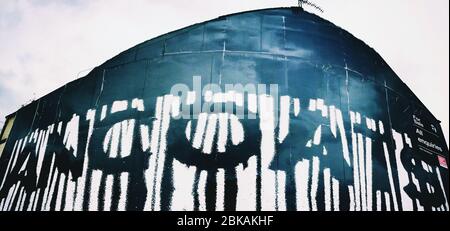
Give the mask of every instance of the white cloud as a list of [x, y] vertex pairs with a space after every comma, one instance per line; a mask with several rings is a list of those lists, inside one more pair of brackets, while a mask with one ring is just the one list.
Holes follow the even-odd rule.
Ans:
[[[297, 1], [261, 0], [250, 0], [246, 1], [234, 0], [221, 1], [217, 0], [168, 1], [156, 0], [95, 0], [58, 1], [54, 0], [6, 0], [0, 2], [0, 96], [11, 99], [0, 101], [0, 118], [18, 109], [21, 105], [34, 97], [38, 98], [75, 79], [80, 71], [99, 65], [120, 52], [139, 43], [162, 34], [196, 23], [215, 18], [221, 15], [253, 9], [295, 5]], [[431, 1], [421, 0], [374, 1], [370, 0], [343, 0], [339, 1], [318, 0], [313, 1], [324, 9], [325, 13], [321, 14], [311, 8], [307, 8], [347, 30], [374, 48], [381, 55], [400, 77], [416, 94], [437, 118], [441, 119], [444, 132], [448, 141], [449, 119], [449, 91], [448, 6], [448, 0]]]

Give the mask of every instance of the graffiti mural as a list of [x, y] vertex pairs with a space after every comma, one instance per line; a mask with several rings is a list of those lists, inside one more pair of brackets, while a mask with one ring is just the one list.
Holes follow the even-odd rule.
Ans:
[[[438, 122], [373, 51], [335, 26], [312, 14], [294, 8], [255, 11], [233, 15], [183, 29], [148, 41], [122, 53], [93, 70], [89, 75], [68, 84], [16, 111], [14, 125], [0, 160], [0, 211], [113, 211], [136, 210], [154, 211], [169, 210], [221, 211], [225, 210], [374, 211], [394, 211], [417, 210], [448, 211], [448, 151]], [[337, 59], [342, 51], [347, 53], [342, 59]], [[318, 36], [314, 43], [311, 35]]]

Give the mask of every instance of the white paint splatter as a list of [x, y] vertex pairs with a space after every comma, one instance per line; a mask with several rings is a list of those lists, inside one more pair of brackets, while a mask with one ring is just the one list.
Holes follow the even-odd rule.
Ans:
[[165, 155], [166, 150], [167, 134], [170, 123], [170, 117], [172, 101], [173, 98], [172, 95], [165, 95], [164, 98], [161, 126], [160, 141], [158, 152], [157, 163], [156, 180], [156, 184], [154, 185], [155, 189], [154, 198], [155, 203], [154, 210], [159, 211], [160, 209], [161, 183], [164, 169]]
[[316, 109], [316, 100], [314, 99], [310, 99], [309, 103], [309, 107], [308, 110], [311, 111], [315, 111]]
[[257, 113], [257, 98], [256, 94], [248, 94], [248, 110], [252, 113]]
[[153, 210], [153, 204], [152, 206], [153, 198], [153, 193], [156, 174], [157, 168], [157, 161], [159, 141], [160, 127], [161, 123], [162, 109], [163, 97], [157, 97], [155, 109], [155, 119], [152, 124], [151, 142], [150, 149], [151, 155], [149, 159], [149, 168], [145, 172], [145, 179], [147, 191], [146, 200], [144, 206], [144, 210], [147, 211]]
[[328, 109], [324, 102], [324, 100], [319, 98], [318, 100], [317, 98], [316, 105], [316, 109], [321, 111], [322, 118], [323, 117], [327, 117], [328, 115]]
[[298, 116], [300, 112], [300, 102], [299, 98], [295, 98], [293, 99], [294, 105], [294, 116]]
[[372, 123], [370, 118], [366, 117], [366, 125], [368, 129], [372, 130]]
[[373, 119], [371, 119], [372, 125], [371, 124], [372, 131], [376, 132], [377, 128], [376, 130], [376, 121]]
[[18, 181], [16, 186], [12, 194], [11, 200], [9, 205], [8, 206], [8, 211], [12, 211], [12, 206], [15, 200], [17, 193], [19, 190], [21, 183], [21, 181]]
[[275, 182], [275, 173], [269, 168], [270, 164], [273, 159], [275, 153], [274, 130], [274, 112], [273, 97], [265, 95], [259, 95], [259, 109], [261, 138], [261, 144], [260, 148], [261, 158], [261, 207], [263, 211], [274, 211], [276, 206], [275, 205], [275, 197], [276, 193]]
[[412, 148], [412, 144], [411, 140], [408, 135], [407, 133], [402, 134], [404, 135], [405, 141], [408, 145], [411, 149]]
[[55, 155], [52, 154], [51, 159], [51, 164], [49, 170], [49, 174], [47, 178], [47, 184], [45, 190], [44, 189], [43, 201], [41, 205], [41, 209], [42, 211], [46, 211], [46, 207], [48, 196], [49, 191], [51, 186], [51, 180], [53, 177], [53, 172], [55, 159]]
[[368, 212], [373, 210], [372, 206], [373, 202], [372, 181], [372, 170], [373, 172], [372, 165], [372, 139], [368, 137], [367, 136], [365, 140], [366, 142], [366, 159], [365, 157], [366, 163], [366, 181], [367, 191], [366, 189], [367, 195], [367, 208]]
[[30, 155], [28, 155], [22, 164], [19, 170], [19, 172], [25, 171], [25, 170], [27, 166]]
[[180, 113], [181, 100], [180, 97], [176, 96], [173, 96], [172, 98], [172, 102], [171, 109], [172, 117], [178, 117]]
[[300, 211], [309, 211], [310, 209], [308, 194], [309, 178], [309, 160], [303, 160], [296, 163], [295, 168], [296, 198], [296, 202], [297, 210]]
[[351, 163], [349, 153], [348, 145], [347, 141], [346, 134], [343, 121], [342, 112], [338, 109], [336, 107], [335, 111], [337, 124], [341, 138], [342, 148], [343, 152], [343, 156], [348, 166], [351, 166]]
[[[121, 131], [121, 122], [114, 124], [113, 126], [108, 132], [108, 134], [110, 130], [112, 135], [111, 141], [109, 144], [109, 156], [110, 158], [114, 158], [118, 157], [119, 153], [119, 143]], [[106, 148], [105, 153], [107, 150]], [[109, 134], [106, 135], [109, 136]]]
[[145, 152], [149, 152], [150, 150], [150, 142], [149, 131], [149, 127], [146, 125], [141, 124], [139, 127], [140, 127], [141, 142], [142, 146], [142, 150]]
[[57, 182], [56, 183], [59, 173], [57, 168], [55, 168], [55, 173], [54, 171], [52, 182], [50, 188], [49, 197], [48, 195], [47, 203], [45, 205], [45, 210], [43, 211], [50, 211], [50, 208], [51, 202], [53, 198], [54, 192]]
[[[39, 147], [39, 151], [37, 152], [38, 158], [36, 168], [37, 175], [36, 179], [36, 183], [38, 182], [41, 177], [41, 173], [42, 165], [44, 158], [47, 146], [50, 130], [48, 129], [49, 130], [42, 131], [42, 140], [40, 143]], [[74, 131], [71, 132], [75, 134], [72, 134], [68, 140], [66, 146], [70, 143], [71, 146], [78, 146], [78, 128], [77, 124], [74, 124], [70, 126], [74, 126]], [[76, 152], [77, 148], [74, 148], [74, 152]], [[76, 133], [77, 137], [74, 137]], [[76, 154], [73, 155], [76, 156]]]
[[[34, 203], [33, 203], [35, 198], [34, 195], [35, 195], [35, 191], [33, 191], [30, 195], [30, 199], [28, 204], [27, 211], [31, 211], [32, 209], [32, 207]], [[4, 209], [3, 211], [5, 211]], [[48, 211], [47, 209], [46, 211]]]
[[337, 127], [336, 120], [335, 105], [334, 107], [333, 105], [329, 107], [330, 115], [329, 120], [330, 118], [330, 128], [332, 133], [335, 138], [337, 137]]
[[362, 134], [358, 133], [357, 134], [358, 146], [358, 150], [359, 170], [360, 187], [361, 191], [361, 201], [362, 209], [363, 211], [367, 211], [367, 198], [366, 189], [365, 160], [364, 162], [365, 153], [363, 139]]
[[324, 107], [324, 100], [319, 98], [316, 100], [316, 109], [322, 111]]
[[173, 185], [174, 189], [173, 194], [171, 201], [171, 211], [182, 211], [184, 210], [189, 211], [194, 211], [194, 200], [192, 190], [195, 178], [196, 167], [192, 166], [189, 167], [179, 162], [178, 160], [174, 159], [173, 162]]
[[15, 155], [17, 155], [16, 150], [19, 146], [20, 147], [22, 141], [20, 138], [20, 140], [15, 142], [14, 145], [13, 149], [11, 153], [12, 153], [9, 159], [7, 167], [5, 172], [3, 176], [2, 182], [0, 186], [0, 189], [3, 189], [4, 184], [7, 177], [9, 173], [9, 169], [11, 165]]
[[350, 202], [349, 203], [349, 211], [355, 211], [355, 194], [354, 189], [352, 185], [349, 185], [348, 188]]
[[156, 155], [159, 143], [160, 126], [161, 122], [162, 110], [163, 97], [157, 97], [157, 99], [155, 109], [155, 119], [152, 124], [151, 142], [150, 151], [155, 155]]
[[134, 98], [132, 101], [132, 108], [134, 108], [138, 110], [139, 111], [144, 111], [144, 101], [142, 99]]
[[310, 195], [311, 203], [311, 207], [312, 211], [317, 211], [317, 199], [316, 197], [318, 188], [319, 176], [319, 167], [320, 161], [318, 157], [314, 156], [313, 158], [312, 169], [312, 173], [311, 190]]
[[390, 196], [388, 192], [384, 192], [385, 199], [386, 211], [391, 211]]
[[128, 104], [127, 100], [123, 100], [121, 101], [114, 101], [112, 105], [111, 112], [112, 113], [123, 111], [127, 110]]
[[120, 157], [124, 158], [125, 157], [130, 156], [132, 147], [134, 130], [135, 124], [135, 119], [129, 119], [131, 120], [126, 120], [121, 122], [121, 148]]
[[381, 205], [382, 201], [381, 203], [381, 192], [382, 191], [378, 190], [376, 192], [376, 211], [380, 211], [382, 210]]
[[14, 211], [19, 211], [20, 205], [20, 201], [21, 203], [24, 191], [24, 188], [23, 187], [19, 189], [19, 195], [17, 200], [16, 205], [14, 209]]
[[227, 152], [226, 151], [226, 146], [228, 135], [228, 113], [219, 113], [219, 132], [217, 142], [217, 151], [221, 153]]
[[99, 192], [102, 175], [103, 174], [101, 170], [93, 170], [92, 172], [91, 179], [90, 192], [89, 199], [89, 203], [88, 210], [91, 211], [98, 211], [98, 204]]
[[305, 146], [306, 147], [312, 147], [312, 140], [308, 140], [308, 141]]
[[26, 198], [26, 193], [24, 188], [22, 188], [19, 195], [14, 211], [21, 211], [21, 209], [23, 206], [24, 200], [26, 199], [25, 196]]
[[352, 111], [350, 111], [351, 129], [352, 148], [353, 160], [353, 177], [354, 181], [355, 199], [355, 211], [360, 211], [361, 209], [361, 197], [359, 173], [358, 149], [357, 138], [357, 137], [354, 131], [355, 117], [355, 113]]
[[325, 211], [331, 211], [331, 183], [330, 170], [329, 168], [325, 168], [323, 171], [324, 183], [324, 189], [325, 193], [324, 197], [325, 203]]
[[278, 139], [279, 143], [282, 143], [288, 134], [289, 132], [289, 122], [290, 102], [290, 97], [288, 96], [281, 96], [280, 101], [280, 113], [279, 128]]
[[33, 204], [32, 211], [36, 211], [38, 200], [40, 193], [41, 188], [38, 188], [36, 192], [34, 202]]
[[186, 138], [189, 142], [191, 139], [191, 128], [192, 124], [191, 126], [191, 121], [188, 121], [186, 126], [185, 133]]
[[224, 203], [225, 185], [225, 174], [224, 169], [220, 168], [219, 168], [216, 174], [216, 211], [224, 211]]
[[256, 210], [256, 187], [257, 165], [257, 156], [253, 156], [248, 159], [247, 166], [244, 170], [243, 164], [239, 164], [236, 168], [236, 175], [238, 187], [236, 202], [236, 211], [252, 211]]
[[379, 130], [380, 134], [382, 134], [383, 136], [384, 132], [384, 126], [382, 121], [380, 119], [379, 124]]
[[200, 113], [198, 116], [197, 126], [196, 129], [193, 140], [192, 146], [197, 149], [200, 149], [202, 144], [203, 136], [205, 129], [207, 121], [208, 114], [206, 113]]
[[286, 211], [286, 207], [285, 190], [286, 174], [284, 171], [278, 170], [276, 171], [277, 189], [277, 195], [276, 193], [277, 201], [277, 207], [278, 211]]
[[108, 174], [106, 177], [105, 187], [104, 200], [104, 206], [103, 210], [106, 211], [110, 211], [111, 209], [112, 192], [113, 188], [113, 183], [114, 177], [112, 174]]
[[4, 211], [8, 211], [9, 206], [11, 202], [12, 195], [15, 190], [15, 189], [17, 186], [17, 184], [15, 184], [11, 186], [8, 192], [7, 198], [3, 209], [2, 210]]
[[[107, 105], [103, 105], [102, 108], [101, 112], [100, 121], [101, 121], [106, 117], [107, 111], [107, 107], [108, 109]], [[59, 131], [59, 126], [58, 129]]]
[[417, 211], [424, 211], [424, 207], [422, 206], [421, 205], [419, 200], [418, 199], [414, 200], [416, 201], [417, 209]]
[[19, 208], [19, 211], [23, 211], [25, 205], [25, 201], [27, 196], [27, 194], [25, 191], [21, 201]]
[[66, 192], [65, 198], [64, 211], [72, 211], [73, 209], [74, 199], [75, 187], [75, 181], [73, 181], [72, 172], [71, 174], [70, 170], [67, 176], [67, 180], [65, 192]]
[[[408, 174], [401, 163], [401, 150], [403, 149], [403, 145], [401, 135], [392, 128], [392, 133], [395, 143], [396, 148], [395, 149], [395, 156], [396, 162], [399, 181], [399, 185], [403, 211], [413, 210], [413, 206], [411, 198], [407, 194], [403, 189], [409, 182]], [[383, 150], [384, 148], [386, 162], [388, 166], [388, 173], [390, 184], [391, 189], [391, 193], [393, 197], [394, 207], [395, 211], [398, 211], [398, 207], [396, 193], [394, 183], [393, 184], [392, 166], [389, 161], [389, 152], [386, 144], [383, 142]]]
[[[55, 211], [59, 211], [61, 210], [62, 200], [64, 198], [62, 198], [64, 191], [63, 192], [65, 184], [66, 176], [64, 173], [61, 173], [60, 175], [58, 187], [57, 197], [56, 202]], [[95, 199], [96, 200], [98, 200], [97, 196]], [[34, 209], [33, 210], [34, 212]]]
[[206, 130], [203, 147], [203, 153], [208, 154], [210, 154], [212, 150], [212, 147], [216, 131], [217, 122], [218, 118], [217, 119], [217, 114], [210, 114], [209, 116], [207, 125]]
[[229, 114], [231, 131], [231, 139], [233, 144], [236, 145], [244, 141], [244, 130], [241, 122], [239, 122], [239, 120], [237, 116], [233, 114]]
[[129, 177], [129, 173], [127, 172], [122, 172], [120, 175], [120, 193], [119, 198], [117, 211], [125, 211], [126, 209], [127, 197], [127, 193]]
[[319, 125], [317, 129], [315, 131], [313, 140], [313, 144], [318, 145], [320, 144], [321, 140], [321, 135], [322, 125]]
[[200, 173], [198, 185], [198, 191], [197, 189], [198, 194], [199, 206], [199, 211], [206, 211], [206, 194], [205, 190], [206, 188], [207, 172], [204, 170], [203, 169]]
[[333, 201], [333, 207], [334, 211], [338, 211], [340, 210], [340, 206], [339, 189], [339, 182], [336, 178], [332, 177], [332, 183]]

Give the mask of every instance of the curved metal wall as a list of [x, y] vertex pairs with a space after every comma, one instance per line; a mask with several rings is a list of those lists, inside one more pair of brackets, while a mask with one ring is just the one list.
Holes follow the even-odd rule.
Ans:
[[0, 160], [0, 209], [5, 210], [397, 210], [448, 210], [448, 151], [439, 123], [373, 49], [333, 24], [298, 8], [277, 8], [233, 14], [192, 26], [152, 39], [127, 50], [93, 70], [86, 77], [73, 81], [17, 111], [14, 125]]

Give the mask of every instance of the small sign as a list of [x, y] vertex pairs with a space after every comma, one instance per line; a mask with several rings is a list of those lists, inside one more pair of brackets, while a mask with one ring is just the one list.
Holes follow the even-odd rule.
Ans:
[[436, 155], [438, 156], [438, 159], [440, 166], [448, 169], [447, 163], [445, 157], [440, 155]]

